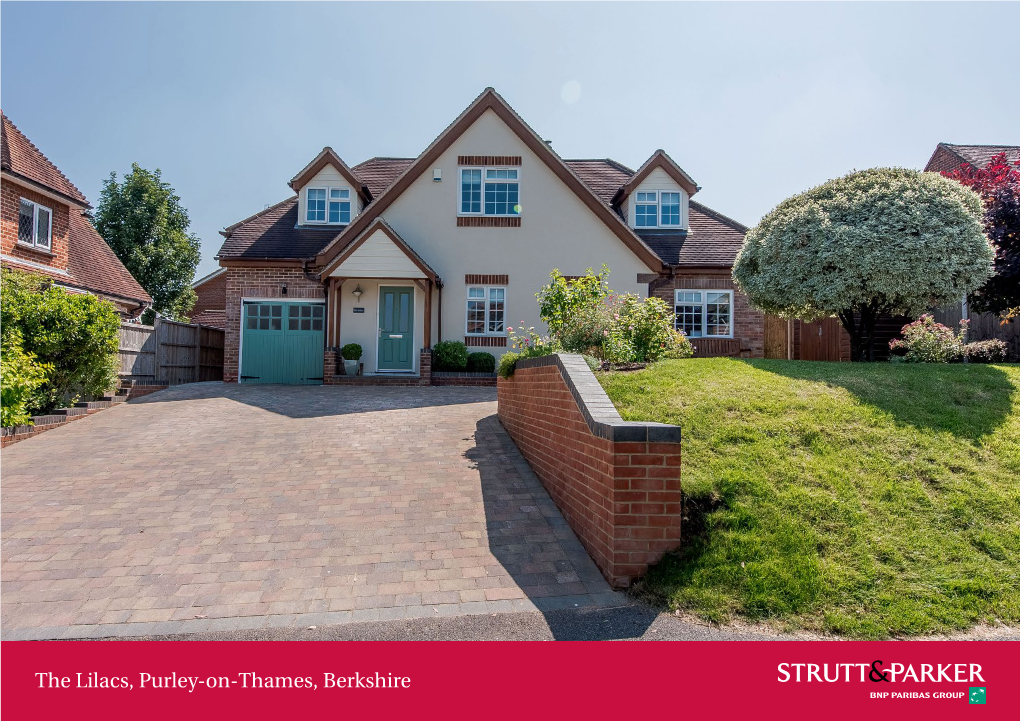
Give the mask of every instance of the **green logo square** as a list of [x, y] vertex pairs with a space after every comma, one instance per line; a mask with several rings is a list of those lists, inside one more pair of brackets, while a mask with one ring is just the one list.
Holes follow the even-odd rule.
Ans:
[[969, 704], [986, 704], [986, 691], [985, 687], [969, 687]]

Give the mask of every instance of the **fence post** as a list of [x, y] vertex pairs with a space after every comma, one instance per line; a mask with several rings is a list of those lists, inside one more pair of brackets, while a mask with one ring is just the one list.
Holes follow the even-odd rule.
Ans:
[[154, 342], [153, 346], [154, 354], [154, 363], [153, 367], [154, 379], [154, 385], [161, 385], [160, 372], [160, 353], [161, 347], [160, 332], [161, 320], [159, 316], [156, 316], [153, 321], [153, 334]]
[[193, 382], [201, 382], [201, 336], [202, 328], [201, 324], [195, 324], [196, 333], [195, 342], [194, 376]]

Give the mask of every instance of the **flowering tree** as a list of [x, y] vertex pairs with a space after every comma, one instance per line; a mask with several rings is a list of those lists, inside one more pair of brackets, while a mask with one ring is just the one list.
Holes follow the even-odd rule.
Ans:
[[851, 173], [783, 201], [748, 232], [733, 269], [733, 278], [755, 307], [782, 317], [812, 319], [836, 316], [850, 335], [853, 360], [874, 360], [874, 326], [880, 314], [919, 314], [933, 306], [949, 305], [981, 285], [990, 275], [994, 254], [981, 229], [981, 198], [973, 191], [938, 175], [897, 168], [879, 168]]
[[1004, 152], [993, 156], [983, 169], [965, 163], [955, 170], [942, 172], [943, 176], [958, 181], [981, 195], [985, 210], [983, 219], [984, 229], [995, 250], [994, 271], [992, 276], [969, 297], [970, 304], [975, 310], [1001, 313], [1006, 319], [1020, 314], [1020, 159], [1010, 165]]

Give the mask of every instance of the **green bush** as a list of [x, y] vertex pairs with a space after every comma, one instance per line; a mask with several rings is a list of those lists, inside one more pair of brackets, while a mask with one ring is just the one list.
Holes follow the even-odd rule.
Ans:
[[14, 330], [20, 333], [23, 351], [50, 367], [45, 380], [36, 390], [28, 404], [29, 413], [47, 412], [54, 408], [71, 403], [82, 395], [100, 396], [112, 389], [117, 381], [119, 317], [111, 303], [89, 294], [68, 293], [40, 276], [4, 268], [0, 281], [0, 327], [5, 340]]
[[32, 424], [31, 415], [28, 411], [29, 404], [36, 390], [46, 381], [47, 373], [50, 369], [48, 365], [38, 363], [34, 355], [23, 352], [20, 330], [12, 329], [5, 333], [0, 346], [0, 426], [5, 427]]
[[348, 343], [341, 347], [340, 351], [342, 359], [347, 360], [360, 360], [363, 353], [363, 349], [361, 345], [356, 343]]
[[496, 365], [495, 357], [491, 353], [485, 352], [472, 352], [467, 357], [466, 368], [468, 372], [492, 373], [495, 369]]
[[523, 357], [522, 354], [512, 351], [508, 351], [501, 356], [498, 369], [498, 375], [503, 378], [510, 378], [514, 373], [516, 362]]
[[964, 352], [963, 337], [967, 321], [962, 322], [960, 331], [957, 335], [948, 327], [936, 322], [931, 314], [924, 314], [918, 320], [902, 327], [903, 338], [891, 340], [889, 344], [891, 355], [890, 360], [908, 362], [941, 363], [955, 362], [962, 359]]
[[599, 299], [573, 308], [563, 317], [555, 333], [557, 339], [565, 351], [574, 353], [602, 355], [602, 348], [609, 333], [615, 326], [611, 307], [605, 300]]
[[540, 289], [536, 296], [540, 306], [540, 316], [554, 335], [558, 333], [561, 325], [579, 309], [588, 306], [596, 305], [612, 295], [613, 291], [609, 289], [607, 280], [610, 270], [604, 263], [597, 276], [591, 268], [587, 269], [585, 276], [569, 281], [555, 268], [550, 274], [551, 282]]
[[461, 341], [442, 341], [433, 346], [433, 369], [437, 371], [460, 372], [466, 369], [468, 361], [468, 352], [465, 343]]
[[971, 342], [963, 346], [963, 354], [970, 362], [979, 363], [999, 363], [1007, 361], [1008, 351], [1008, 347], [1006, 343], [999, 339], [990, 339], [990, 340]]

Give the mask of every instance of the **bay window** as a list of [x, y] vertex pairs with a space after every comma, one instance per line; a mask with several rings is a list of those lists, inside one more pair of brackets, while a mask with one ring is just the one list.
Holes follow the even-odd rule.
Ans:
[[520, 214], [519, 192], [520, 170], [516, 168], [460, 168], [460, 196], [459, 211], [461, 215], [473, 214], [491, 216], [515, 216]]
[[506, 288], [498, 286], [467, 286], [467, 297], [466, 335], [503, 335], [505, 331], [505, 298]]
[[52, 209], [21, 197], [19, 209], [18, 242], [22, 244], [49, 251], [52, 243]]
[[677, 289], [675, 293], [675, 327], [683, 332], [689, 337], [708, 337], [733, 338], [732, 308], [733, 304], [733, 290], [697, 290]]

